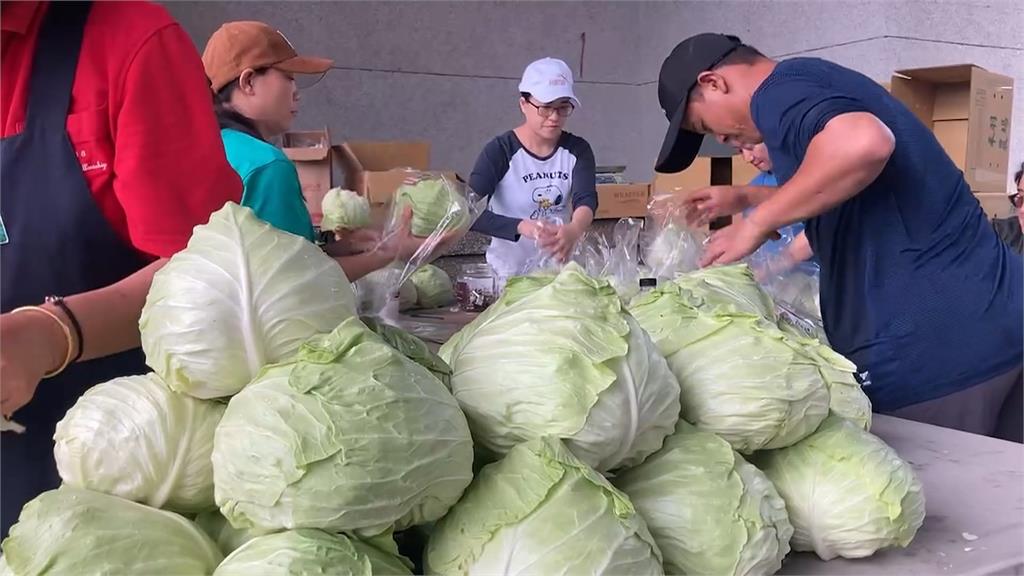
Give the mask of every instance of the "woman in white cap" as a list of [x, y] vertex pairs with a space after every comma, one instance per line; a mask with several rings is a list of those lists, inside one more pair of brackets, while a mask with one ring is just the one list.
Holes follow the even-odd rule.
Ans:
[[475, 192], [489, 197], [489, 207], [474, 224], [473, 230], [492, 236], [491, 244], [487, 251], [487, 260], [500, 279], [526, 272], [525, 267], [543, 251], [565, 262], [575, 244], [591, 224], [597, 208], [596, 169], [593, 151], [585, 140], [563, 130], [566, 120], [580, 104], [574, 93], [572, 72], [562, 60], [545, 58], [531, 63], [526, 69], [519, 85], [519, 106], [524, 118], [521, 125], [496, 137], [486, 145], [477, 160], [470, 179], [470, 186]]
[[[239, 21], [223, 24], [210, 38], [203, 53], [202, 60], [214, 94], [214, 104], [228, 161], [243, 180], [242, 205], [249, 207], [263, 220], [283, 230], [315, 242], [314, 228], [302, 192], [296, 168], [280, 149], [269, 142], [289, 129], [298, 111], [299, 96], [295, 81], [296, 74], [323, 75], [334, 63], [327, 59], [299, 55], [281, 32], [262, 22]], [[382, 245], [377, 242], [377, 235], [366, 229], [350, 235], [348, 241], [329, 244], [327, 250], [339, 263], [352, 281], [387, 265], [396, 257], [399, 244], [412, 239], [404, 237]]]

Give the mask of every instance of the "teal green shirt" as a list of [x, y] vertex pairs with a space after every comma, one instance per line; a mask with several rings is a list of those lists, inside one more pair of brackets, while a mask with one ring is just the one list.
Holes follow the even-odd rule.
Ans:
[[295, 166], [280, 149], [268, 143], [236, 130], [225, 128], [220, 131], [228, 162], [241, 178], [243, 183], [242, 205], [251, 208], [259, 218], [282, 230], [304, 237], [311, 242], [315, 241], [315, 232], [305, 202]]

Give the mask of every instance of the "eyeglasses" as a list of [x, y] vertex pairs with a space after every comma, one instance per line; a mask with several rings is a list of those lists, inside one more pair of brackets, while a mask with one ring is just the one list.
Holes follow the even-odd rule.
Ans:
[[567, 103], [556, 106], [540, 105], [535, 103], [531, 100], [527, 98], [527, 102], [532, 106], [537, 109], [539, 115], [544, 118], [550, 117], [553, 113], [557, 113], [559, 117], [566, 118], [571, 116], [574, 111], [574, 105], [570, 103]]

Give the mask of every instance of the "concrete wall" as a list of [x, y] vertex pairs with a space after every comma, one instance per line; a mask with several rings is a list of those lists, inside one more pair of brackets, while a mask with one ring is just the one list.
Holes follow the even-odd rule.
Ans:
[[[329, 125], [336, 139], [424, 138], [433, 141], [433, 166], [468, 173], [480, 148], [491, 137], [517, 124], [516, 87], [523, 67], [533, 59], [548, 55], [564, 58], [576, 72], [582, 107], [570, 121], [569, 129], [590, 140], [600, 164], [626, 164], [633, 179], [649, 179], [666, 122], [657, 104], [655, 82], [661, 61], [678, 40], [701, 31], [731, 31], [771, 56], [813, 55], [833, 60], [884, 82], [895, 69], [969, 62], [1015, 77], [1018, 86], [1024, 85], [1024, 3], [1020, 0], [960, 1], [886, 0], [862, 3], [843, 0], [787, 1], [737, 0], [664, 2], [626, 1], [525, 2], [399, 1], [357, 2], [167, 2], [168, 9], [180, 20], [201, 49], [209, 35], [225, 20], [258, 19], [280, 28], [300, 51], [332, 57], [339, 68], [305, 92], [297, 129]], [[1024, 95], [1018, 90], [1014, 111], [1011, 165], [1024, 159]]]

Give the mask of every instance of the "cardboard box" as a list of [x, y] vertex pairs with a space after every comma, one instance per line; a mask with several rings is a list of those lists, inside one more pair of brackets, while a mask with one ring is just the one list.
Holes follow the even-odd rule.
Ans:
[[650, 184], [644, 183], [635, 183], [631, 184], [597, 184], [598, 208], [595, 218], [599, 219], [637, 217], [644, 217], [647, 213], [647, 206], [650, 194]]
[[689, 168], [681, 172], [675, 173], [664, 173], [656, 172], [651, 187], [651, 196], [678, 193], [686, 193], [710, 185], [711, 177], [711, 158], [703, 157], [697, 157]]
[[955, 164], [962, 170], [971, 189], [977, 193], [1000, 193], [1005, 191], [1009, 166], [1009, 141], [1013, 94], [1013, 80], [1009, 77], [989, 72], [975, 65], [959, 65], [896, 71], [891, 79], [891, 93], [902, 102], [923, 122], [930, 128]]
[[732, 156], [732, 174], [731, 180], [734, 185], [742, 185], [749, 184], [754, 178], [760, 174], [760, 171], [750, 163], [743, 159], [742, 155]]
[[422, 141], [352, 141], [343, 143], [336, 149], [345, 175], [345, 187], [370, 198], [371, 204], [382, 204], [387, 203], [404, 180], [408, 169], [423, 170], [429, 169], [430, 159], [430, 143]]
[[329, 132], [326, 127], [323, 130], [285, 133], [282, 140], [282, 147], [286, 156], [295, 164], [304, 198], [314, 226], [319, 226], [322, 219], [321, 205], [323, 197], [332, 186], [332, 165], [333, 157]]
[[974, 195], [989, 218], [1005, 218], [1015, 215], [1015, 210], [1010, 201], [1008, 196], [1004, 193], [979, 193]]
[[718, 158], [698, 157], [688, 169], [678, 173], [670, 174], [656, 172], [652, 188], [651, 195], [684, 192], [688, 192], [714, 184], [729, 184], [740, 185], [748, 183], [760, 173], [757, 169], [743, 159], [739, 154], [728, 158]]

